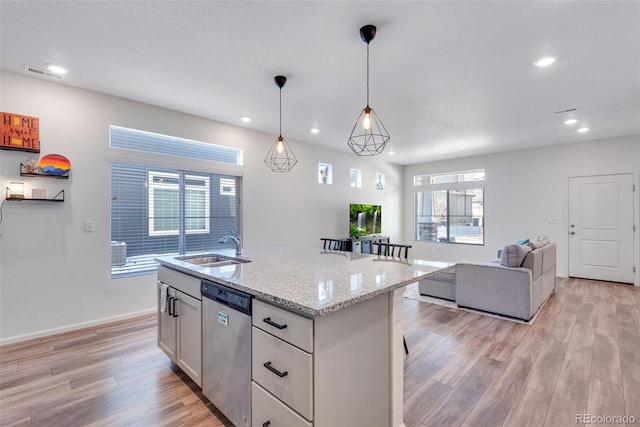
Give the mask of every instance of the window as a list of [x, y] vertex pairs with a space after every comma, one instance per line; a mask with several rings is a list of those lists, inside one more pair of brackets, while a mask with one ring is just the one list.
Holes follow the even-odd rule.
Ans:
[[[154, 257], [199, 252], [225, 247], [218, 244], [218, 239], [227, 234], [231, 228], [241, 234], [241, 214], [238, 193], [241, 181], [238, 177], [171, 170], [124, 164], [111, 164], [111, 171], [111, 277], [153, 273], [157, 267]], [[231, 180], [235, 195], [231, 197], [228, 192], [219, 191], [221, 183], [226, 181], [225, 188]]]
[[350, 169], [350, 186], [353, 188], [361, 188], [362, 184], [361, 171], [357, 169]]
[[178, 235], [180, 227], [180, 181], [184, 178], [184, 185], [185, 201], [184, 205], [185, 215], [185, 230], [186, 234], [203, 233], [208, 233], [210, 229], [208, 219], [210, 215], [210, 178], [206, 176], [189, 175], [178, 173], [163, 173], [151, 170], [148, 174], [149, 220], [149, 235]]
[[440, 174], [422, 175], [414, 176], [414, 186], [440, 184], [464, 182], [471, 182], [484, 181], [485, 175], [484, 169], [475, 170], [460, 172], [456, 172]]
[[205, 160], [228, 164], [243, 165], [243, 151], [239, 149], [228, 147], [197, 141], [143, 131], [114, 126], [110, 126], [110, 146], [116, 148], [120, 148], [138, 151], [148, 153], [153, 153]]
[[332, 164], [318, 163], [318, 183], [323, 184], [332, 184]]
[[383, 190], [384, 189], [385, 179], [385, 174], [383, 173], [376, 173], [375, 176], [375, 188], [379, 190]]
[[416, 231], [415, 239], [419, 241], [448, 243], [456, 243], [484, 245], [484, 187], [478, 185], [484, 178], [484, 170], [471, 171], [432, 175], [426, 175], [414, 176], [414, 184]]
[[[131, 164], [112, 163], [110, 168], [111, 176], [111, 197], [110, 210], [111, 232], [111, 278], [155, 272], [157, 268], [156, 257], [208, 251], [214, 249], [234, 246], [233, 241], [223, 246], [217, 241], [232, 229], [242, 235], [241, 188], [241, 178], [233, 176]], [[170, 137], [163, 137], [166, 145], [171, 145]], [[141, 137], [136, 131], [132, 131], [134, 140]], [[173, 143], [184, 144], [184, 140], [176, 139]], [[118, 137], [122, 138], [122, 128], [118, 128]], [[213, 151], [219, 150], [220, 146], [212, 146]]]

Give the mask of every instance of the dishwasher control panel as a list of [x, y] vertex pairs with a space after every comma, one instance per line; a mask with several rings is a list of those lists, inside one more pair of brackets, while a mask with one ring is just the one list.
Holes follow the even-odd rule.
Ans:
[[208, 280], [202, 280], [201, 285], [201, 292], [202, 296], [217, 301], [234, 309], [249, 315], [251, 315], [251, 295], [245, 293]]

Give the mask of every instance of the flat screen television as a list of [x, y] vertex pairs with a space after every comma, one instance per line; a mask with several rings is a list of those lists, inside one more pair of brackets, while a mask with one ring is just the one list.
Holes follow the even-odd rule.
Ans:
[[381, 205], [361, 204], [350, 204], [350, 237], [354, 237], [371, 234], [380, 234], [382, 231], [381, 227], [382, 221], [382, 214]]

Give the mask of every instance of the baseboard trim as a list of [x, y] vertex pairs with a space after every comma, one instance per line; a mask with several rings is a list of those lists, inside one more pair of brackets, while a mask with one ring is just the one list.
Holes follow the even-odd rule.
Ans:
[[0, 346], [10, 344], [41, 338], [57, 334], [109, 323], [117, 321], [124, 320], [156, 312], [158, 308], [151, 308], [149, 309], [124, 314], [116, 316], [102, 318], [86, 322], [78, 323], [61, 327], [49, 329], [21, 335], [0, 339]]

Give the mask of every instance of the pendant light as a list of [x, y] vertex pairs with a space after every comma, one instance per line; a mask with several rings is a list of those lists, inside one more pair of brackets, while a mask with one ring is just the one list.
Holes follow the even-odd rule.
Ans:
[[375, 112], [369, 105], [369, 44], [375, 37], [377, 28], [373, 25], [366, 25], [360, 28], [360, 34], [362, 39], [367, 45], [367, 75], [366, 80], [367, 100], [366, 107], [362, 110], [353, 128], [347, 145], [352, 149], [354, 153], [360, 156], [372, 156], [382, 153], [390, 137], [384, 125]]
[[276, 84], [280, 90], [280, 133], [274, 142], [267, 155], [264, 161], [271, 170], [275, 172], [290, 172], [297, 162], [297, 160], [293, 152], [286, 141], [282, 136], [282, 100], [281, 91], [287, 80], [285, 76], [275, 76], [274, 79]]

